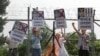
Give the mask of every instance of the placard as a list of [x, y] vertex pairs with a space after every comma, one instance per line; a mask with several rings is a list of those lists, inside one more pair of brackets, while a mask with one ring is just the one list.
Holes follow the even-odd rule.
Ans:
[[32, 14], [32, 26], [35, 27], [43, 28], [45, 24], [44, 23], [44, 11], [33, 11]]
[[11, 33], [10, 38], [11, 36], [11, 41], [16, 41], [14, 42], [22, 43], [24, 39], [24, 37], [26, 34], [27, 28], [28, 30], [28, 25], [25, 23], [20, 22], [16, 21], [12, 30]]
[[78, 28], [81, 29], [93, 29], [93, 17], [80, 17], [80, 19], [78, 21]]
[[64, 9], [58, 9], [54, 10], [54, 17], [56, 21], [55, 20], [56, 24], [56, 28], [66, 28], [67, 27], [66, 24], [65, 16]]
[[92, 8], [78, 8], [78, 28], [81, 29], [93, 29], [93, 25], [94, 27], [93, 22], [93, 15], [94, 13]]

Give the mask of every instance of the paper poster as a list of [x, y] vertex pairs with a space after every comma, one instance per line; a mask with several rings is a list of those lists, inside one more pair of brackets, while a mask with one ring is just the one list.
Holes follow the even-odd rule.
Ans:
[[54, 10], [54, 17], [56, 21], [55, 20], [56, 24], [56, 28], [66, 28], [67, 26], [66, 25], [65, 14], [64, 9], [56, 9], [58, 10]]
[[94, 27], [93, 22], [93, 15], [94, 13], [92, 8], [78, 8], [78, 28], [81, 29], [93, 29], [93, 25]]
[[43, 23], [45, 22], [44, 19], [44, 11], [33, 11], [32, 14], [32, 26], [35, 27], [43, 28], [45, 24]]
[[27, 28], [28, 30], [28, 25], [25, 23], [20, 22], [16, 21], [12, 30], [11, 33], [10, 38], [11, 36], [11, 40], [19, 43], [22, 43], [24, 39], [24, 37], [26, 34]]

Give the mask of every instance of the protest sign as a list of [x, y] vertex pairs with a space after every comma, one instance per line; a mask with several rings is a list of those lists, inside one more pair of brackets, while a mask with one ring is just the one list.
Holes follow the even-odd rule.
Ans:
[[33, 11], [32, 14], [32, 26], [35, 27], [43, 28], [45, 24], [44, 23], [44, 11]]
[[55, 10], [54, 11], [54, 17], [56, 21], [55, 20], [56, 26], [56, 28], [66, 28], [66, 23], [65, 16], [64, 9], [57, 9]]
[[11, 41], [16, 41], [14, 42], [22, 43], [24, 39], [24, 37], [26, 34], [26, 33], [28, 26], [26, 23], [24, 23], [16, 21], [12, 30], [11, 33], [10, 38], [11, 36]]
[[94, 27], [93, 22], [93, 9], [91, 8], [78, 8], [78, 28], [81, 29], [93, 29], [93, 25]]

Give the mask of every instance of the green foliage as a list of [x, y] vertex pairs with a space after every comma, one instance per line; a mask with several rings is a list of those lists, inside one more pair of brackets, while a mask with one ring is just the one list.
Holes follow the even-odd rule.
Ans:
[[46, 47], [46, 44], [52, 32], [51, 33], [51, 29], [50, 31], [47, 27], [44, 28], [40, 30], [44, 30], [43, 31], [41, 34], [43, 38], [42, 37], [41, 43], [42, 49], [43, 51]]
[[3, 27], [4, 24], [5, 26], [6, 22], [5, 23], [6, 17], [4, 20], [1, 16], [0, 18], [0, 34], [2, 32], [4, 28]]
[[8, 52], [6, 47], [4, 47], [0, 46], [0, 56], [8, 56]]
[[2, 17], [6, 14], [6, 9], [9, 4], [9, 0], [0, 0], [0, 34], [3, 30], [3, 25], [5, 25], [6, 21], [5, 23], [6, 18]]
[[88, 34], [89, 34], [91, 40], [94, 41], [96, 40], [96, 34], [92, 32], [93, 33], [89, 32]]
[[27, 52], [27, 44], [25, 43], [21, 44], [20, 44], [18, 48], [19, 56], [25, 56]]
[[7, 37], [3, 36], [5, 35], [3, 33], [0, 37], [0, 46], [4, 45], [5, 41]]
[[100, 40], [96, 40], [93, 44], [94, 48], [95, 46], [96, 55], [100, 55]]
[[0, 15], [5, 15], [6, 13], [6, 9], [9, 4], [9, 0], [0, 0]]
[[65, 46], [69, 54], [73, 55], [77, 55], [78, 53], [77, 42], [78, 44], [78, 35], [74, 33], [75, 34], [71, 33], [67, 33], [67, 44]]

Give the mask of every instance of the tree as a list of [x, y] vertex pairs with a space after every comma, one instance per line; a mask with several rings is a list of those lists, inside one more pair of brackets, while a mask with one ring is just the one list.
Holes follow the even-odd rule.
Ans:
[[67, 39], [67, 41], [65, 45], [66, 48], [69, 54], [70, 55], [74, 55], [74, 56], [78, 54], [78, 50], [77, 46], [78, 40], [78, 35], [76, 33], [70, 32], [71, 33], [66, 33], [67, 37], [66, 35]]
[[6, 13], [6, 9], [9, 4], [9, 0], [0, 0], [0, 16], [7, 14]]
[[27, 52], [27, 45], [26, 41], [28, 40], [24, 40], [23, 44], [20, 44], [18, 48], [19, 56], [25, 56]]
[[95, 54], [96, 56], [100, 56], [100, 40], [97, 40], [94, 42], [95, 52], [96, 50]]
[[3, 30], [3, 26], [6, 22], [4, 21], [6, 20], [1, 18], [3, 17], [0, 17], [0, 34]]
[[3, 30], [3, 26], [6, 22], [5, 23], [6, 18], [4, 18], [4, 16], [6, 13], [6, 9], [9, 4], [9, 1], [7, 0], [0, 0], [0, 34]]
[[[2, 32], [4, 28], [2, 27], [4, 26], [6, 22], [5, 23], [6, 18], [4, 17], [6, 14], [6, 9], [9, 4], [9, 0], [0, 0], [0, 34]], [[1, 45], [4, 43], [3, 39], [4, 41], [3, 37], [4, 39], [4, 35], [1, 35], [0, 40], [0, 45]]]
[[7, 37], [6, 35], [5, 37], [3, 33], [0, 37], [0, 46], [4, 45], [5, 41]]
[[8, 54], [7, 47], [5, 46], [0, 46], [0, 56], [8, 56]]
[[47, 28], [49, 27], [46, 27], [42, 29], [43, 31], [41, 34], [43, 38], [41, 41], [42, 50], [44, 50], [46, 48], [46, 44], [48, 41], [52, 32], [50, 32], [52, 31]]

